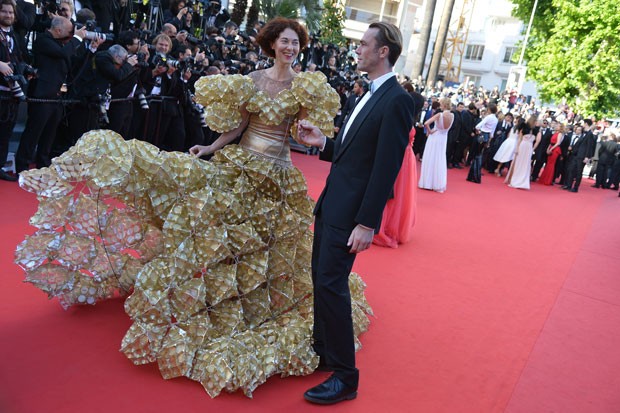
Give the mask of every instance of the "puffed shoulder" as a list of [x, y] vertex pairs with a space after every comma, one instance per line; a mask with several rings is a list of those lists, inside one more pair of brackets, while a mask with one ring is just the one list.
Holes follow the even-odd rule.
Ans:
[[255, 92], [254, 82], [248, 77], [240, 75], [215, 75], [202, 77], [195, 83], [196, 93], [196, 101], [205, 107], [205, 120], [210, 129], [222, 133], [235, 129], [242, 123], [242, 117], [239, 109]]
[[292, 94], [302, 107], [306, 109], [308, 113], [307, 119], [320, 128], [323, 133], [327, 136], [334, 136], [333, 120], [337, 113], [340, 107], [340, 99], [338, 94], [327, 82], [326, 76], [321, 72], [301, 72], [293, 81], [291, 89]]

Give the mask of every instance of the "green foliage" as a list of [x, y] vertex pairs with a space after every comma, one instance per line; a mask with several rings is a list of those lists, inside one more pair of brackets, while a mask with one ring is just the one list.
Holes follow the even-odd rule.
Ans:
[[247, 0], [236, 0], [231, 15], [230, 19], [234, 22], [239, 26], [241, 25], [245, 17], [248, 3]]
[[346, 39], [342, 33], [346, 16], [344, 8], [338, 0], [324, 0], [324, 10], [320, 25], [321, 31], [321, 41], [324, 43], [332, 43], [343, 47], [346, 43]]
[[317, 0], [261, 0], [261, 11], [265, 18], [266, 21], [278, 16], [295, 19], [303, 18], [309, 31], [317, 30], [319, 26], [320, 16], [320, 12], [321, 10]]
[[[609, 117], [618, 113], [620, 106], [620, 6], [619, 0], [539, 0], [538, 9], [526, 51], [526, 57], [528, 68], [527, 76], [537, 82], [543, 100], [560, 102], [564, 99], [581, 113], [587, 116]], [[513, 14], [527, 23], [533, 0], [512, 0], [517, 6]], [[523, 19], [525, 13], [528, 17]]]

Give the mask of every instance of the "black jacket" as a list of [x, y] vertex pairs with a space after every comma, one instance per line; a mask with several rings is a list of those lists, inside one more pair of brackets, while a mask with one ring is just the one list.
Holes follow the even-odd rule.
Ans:
[[73, 37], [64, 45], [59, 41], [53, 38], [49, 31], [47, 31], [38, 35], [33, 45], [34, 62], [38, 70], [37, 78], [31, 82], [31, 86], [29, 96], [36, 98], [57, 98], [60, 93], [61, 86], [65, 82], [71, 67], [71, 59], [81, 45], [81, 41]]
[[405, 149], [408, 145], [408, 136], [413, 123], [414, 104], [412, 98], [398, 83], [394, 76], [385, 82], [369, 99], [350, 125], [345, 141], [342, 144], [342, 136], [346, 127], [341, 128], [340, 132], [334, 140], [328, 139], [324, 150], [320, 155], [320, 159], [333, 162], [323, 191], [318, 200], [314, 211], [314, 215], [319, 215], [326, 224], [351, 231], [358, 223], [378, 231], [383, 211], [402, 163]]

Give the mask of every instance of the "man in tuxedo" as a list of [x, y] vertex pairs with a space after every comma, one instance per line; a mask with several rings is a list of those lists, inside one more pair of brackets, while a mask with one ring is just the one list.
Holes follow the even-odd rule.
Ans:
[[567, 131], [560, 144], [561, 154], [556, 163], [556, 166], [554, 180], [558, 180], [558, 184], [564, 186], [565, 184], [567, 173], [567, 167], [568, 149], [572, 140], [573, 133], [572, 126], [568, 126]]
[[460, 169], [460, 165], [452, 162], [457, 148], [457, 142], [460, 136], [461, 124], [461, 112], [453, 105], [451, 112], [453, 115], [453, 121], [451, 126], [448, 132], [447, 140], [446, 153], [447, 165], [448, 169], [455, 167]]
[[334, 371], [333, 375], [321, 384], [308, 390], [304, 395], [305, 400], [320, 404], [331, 404], [355, 398], [357, 394], [359, 372], [355, 365], [355, 353], [350, 294], [348, 280], [356, 255], [370, 247], [374, 234], [379, 230], [382, 213], [402, 163], [413, 121], [414, 105], [412, 98], [398, 83], [392, 68], [402, 51], [402, 35], [397, 27], [390, 23], [380, 22], [371, 24], [363, 36], [357, 49], [359, 71], [367, 72], [371, 83], [369, 92], [362, 97], [346, 123], [333, 141], [325, 137], [319, 129], [306, 120], [299, 122], [298, 139], [303, 143], [321, 148], [320, 159], [333, 162], [323, 191], [318, 200], [314, 211], [315, 217], [312, 268], [314, 291], [314, 348], [320, 358], [319, 368]]
[[499, 122], [491, 139], [487, 153], [487, 160], [486, 162], [487, 170], [492, 173], [501, 174], [501, 171], [497, 170], [499, 165], [498, 162], [493, 159], [502, 144], [507, 138], [513, 125], [513, 116], [510, 112], [504, 115], [503, 121]]
[[341, 110], [341, 114], [338, 118], [335, 125], [335, 132], [338, 133], [343, 124], [347, 118], [352, 112], [355, 106], [363, 94], [364, 92], [364, 82], [362, 79], [358, 79], [354, 82], [351, 95], [347, 99]]
[[0, 179], [8, 181], [17, 181], [17, 177], [6, 173], [2, 168], [7, 160], [9, 142], [16, 123], [19, 101], [14, 94], [22, 87], [14, 80], [7, 80], [8, 76], [16, 75], [15, 70], [19, 62], [21, 62], [21, 51], [13, 27], [17, 13], [17, 8], [13, 0], [1, 0], [0, 3]]
[[585, 127], [577, 126], [573, 135], [571, 138], [570, 145], [568, 149], [567, 174], [565, 185], [561, 188], [573, 192], [577, 193], [581, 182], [584, 166], [592, 158], [594, 150], [593, 134], [588, 134], [589, 130], [584, 130], [591, 125], [592, 121], [588, 118], [584, 122]]
[[531, 181], [533, 182], [537, 180], [539, 176], [541, 170], [547, 159], [547, 148], [548, 148], [554, 131], [550, 128], [547, 120], [543, 120], [540, 132], [541, 134], [541, 140], [534, 153], [534, 163], [532, 168]]
[[63, 17], [57, 16], [52, 19], [50, 29], [43, 33], [38, 35], [33, 46], [35, 65], [38, 69], [38, 76], [30, 87], [30, 97], [38, 99], [52, 100], [50, 103], [28, 103], [28, 119], [16, 155], [16, 168], [18, 173], [28, 169], [30, 162], [34, 160], [38, 168], [49, 166], [51, 162], [50, 157], [50, 151], [56, 135], [56, 130], [63, 114], [63, 106], [59, 100], [61, 91], [71, 67], [71, 58], [82, 44], [82, 40], [86, 35], [86, 28], [76, 30], [72, 36], [73, 26], [69, 20]]

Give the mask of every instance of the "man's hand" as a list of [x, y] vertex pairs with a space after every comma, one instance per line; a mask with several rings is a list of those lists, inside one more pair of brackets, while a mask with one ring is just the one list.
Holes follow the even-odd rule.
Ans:
[[131, 56], [127, 58], [127, 63], [130, 64], [133, 68], [138, 63], [138, 59], [136, 55], [131, 55]]
[[181, 43], [186, 43], [187, 35], [188, 37], [188, 32], [183, 30], [176, 35], [176, 40], [180, 42]]
[[105, 42], [104, 37], [100, 35], [98, 35], [95, 39], [91, 40], [90, 44], [90, 48], [95, 50], [98, 49], [99, 46]]
[[79, 38], [83, 40], [86, 36], [87, 31], [86, 27], [82, 27], [81, 29], [77, 29], [74, 31], [74, 35], [78, 36]]
[[324, 145], [326, 137], [320, 130], [320, 129], [308, 121], [304, 119], [298, 123], [298, 132], [297, 136], [299, 143], [310, 146], [321, 147]]
[[0, 61], [0, 73], [4, 76], [8, 76], [13, 75], [13, 71], [11, 67], [8, 63]]
[[351, 246], [350, 253], [359, 253], [369, 248], [372, 242], [374, 235], [374, 229], [368, 228], [359, 224], [353, 229], [346, 246]]

